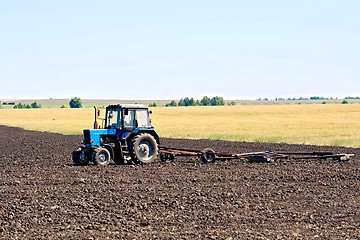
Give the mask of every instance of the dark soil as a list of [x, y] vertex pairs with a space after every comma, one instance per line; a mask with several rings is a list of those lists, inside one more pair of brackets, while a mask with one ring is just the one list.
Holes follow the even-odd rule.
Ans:
[[72, 165], [71, 152], [81, 142], [82, 136], [66, 136], [58, 134], [34, 132], [10, 127], [0, 126], [0, 171], [1, 175], [0, 188], [0, 239], [180, 239], [312, 239], [360, 239], [360, 149], [301, 145], [254, 143], [199, 140], [161, 139], [161, 146], [196, 149], [200, 150], [210, 147], [216, 151], [238, 153], [260, 151], [331, 151], [335, 153], [353, 153], [357, 155], [351, 161], [338, 163], [331, 160], [283, 160], [272, 163], [252, 163], [242, 160], [217, 161], [213, 164], [203, 164], [199, 159], [192, 157], [176, 158], [173, 163], [164, 163], [158, 162], [148, 165], [109, 165], [105, 167], [90, 165], [85, 167]]

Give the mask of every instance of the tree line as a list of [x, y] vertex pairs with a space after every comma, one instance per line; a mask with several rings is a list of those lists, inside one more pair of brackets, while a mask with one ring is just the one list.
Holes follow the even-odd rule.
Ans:
[[[185, 106], [220, 106], [225, 105], [225, 101], [223, 97], [216, 96], [212, 98], [207, 97], [209, 96], [205, 96], [200, 100], [195, 100], [192, 96], [191, 98], [187, 97], [181, 99], [179, 100], [181, 101], [177, 102], [174, 100], [164, 106], [168, 107]], [[236, 105], [236, 103], [237, 102], [233, 101], [228, 104], [230, 105]]]
[[24, 104], [20, 103], [14, 106], [14, 109], [25, 109], [36, 108], [40, 108], [42, 107], [41, 104], [36, 103], [38, 102], [34, 102], [30, 104]]

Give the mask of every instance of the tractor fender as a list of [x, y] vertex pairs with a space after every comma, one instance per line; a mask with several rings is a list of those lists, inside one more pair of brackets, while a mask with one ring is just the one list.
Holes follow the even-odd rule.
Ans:
[[130, 135], [126, 138], [130, 141], [133, 137], [142, 133], [147, 133], [153, 136], [155, 139], [158, 145], [160, 145], [160, 139], [158, 135], [155, 130], [149, 129], [150, 130], [144, 129], [135, 129], [135, 131], [134, 131], [130, 134], [128, 134]]

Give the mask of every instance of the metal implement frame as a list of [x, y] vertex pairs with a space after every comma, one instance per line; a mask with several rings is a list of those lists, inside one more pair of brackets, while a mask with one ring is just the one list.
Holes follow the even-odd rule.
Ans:
[[173, 161], [176, 156], [191, 156], [200, 157], [204, 163], [209, 163], [213, 162], [218, 159], [226, 160], [229, 159], [246, 159], [250, 162], [271, 162], [275, 161], [279, 159], [292, 159], [296, 160], [305, 159], [332, 159], [336, 161], [349, 161], [355, 154], [347, 154], [343, 153], [339, 154], [334, 154], [331, 152], [282, 152], [278, 153], [270, 152], [264, 152], [238, 153], [222, 153], [216, 152], [208, 148], [204, 150], [196, 150], [176, 148], [160, 147], [159, 150], [161, 160], [165, 162]]

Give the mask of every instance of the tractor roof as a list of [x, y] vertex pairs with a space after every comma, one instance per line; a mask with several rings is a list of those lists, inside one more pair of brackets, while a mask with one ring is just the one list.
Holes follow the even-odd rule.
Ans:
[[110, 105], [106, 108], [128, 108], [132, 109], [136, 108], [135, 109], [139, 108], [143, 109], [144, 108], [148, 108], [145, 105], [141, 104], [118, 104], [116, 105]]

